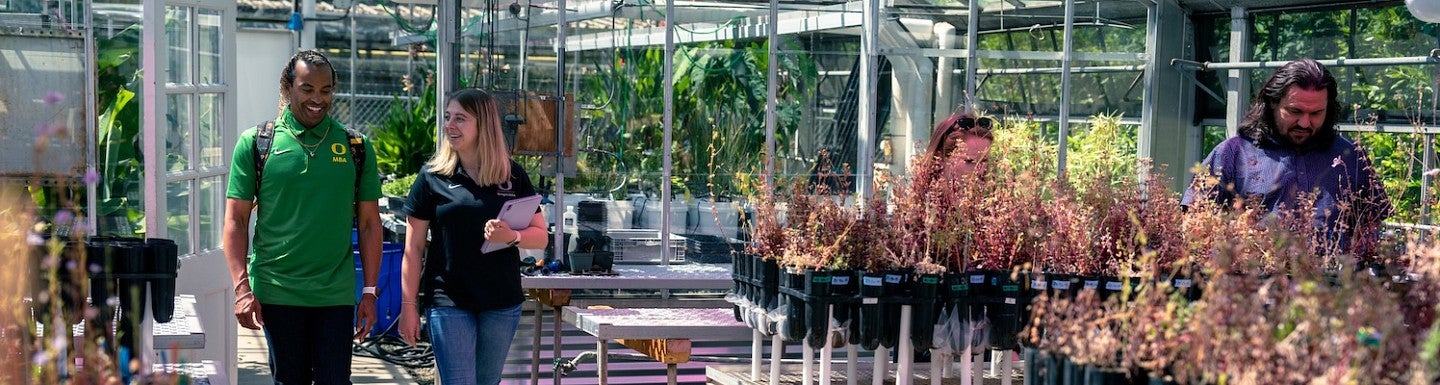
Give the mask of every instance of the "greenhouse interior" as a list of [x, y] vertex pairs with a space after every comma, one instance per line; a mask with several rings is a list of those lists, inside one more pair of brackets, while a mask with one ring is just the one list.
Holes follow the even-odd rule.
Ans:
[[[1434, 384], [1440, 381], [1440, 254], [1434, 225], [1440, 97], [1440, 0], [506, 0], [0, 0], [0, 255], [0, 383], [8, 384], [272, 384], [343, 372], [343, 383], [672, 384]], [[333, 162], [312, 173], [310, 160], [328, 139]], [[326, 345], [322, 334], [354, 338]]]

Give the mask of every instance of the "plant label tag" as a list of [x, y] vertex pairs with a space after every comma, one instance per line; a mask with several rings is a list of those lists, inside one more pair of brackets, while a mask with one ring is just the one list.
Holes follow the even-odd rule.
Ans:
[[1050, 283], [1052, 287], [1057, 290], [1068, 290], [1070, 287], [1070, 282], [1067, 280], [1055, 280]]
[[878, 298], [868, 297], [864, 297], [866, 298], [862, 298], [862, 304], [878, 304]]
[[1188, 288], [1192, 286], [1193, 282], [1191, 279], [1175, 279], [1173, 282], [1175, 287], [1180, 288]]
[[1038, 290], [1043, 290], [1047, 288], [1047, 281], [1043, 279], [1036, 279], [1031, 281], [1031, 288]]
[[813, 277], [812, 278], [812, 283], [830, 283], [831, 281], [831, 277], [829, 276], [815, 276]]
[[850, 276], [840, 275], [842, 276], [831, 276], [831, 284], [834, 286], [843, 286], [849, 284]]
[[983, 284], [985, 276], [983, 275], [971, 275], [970, 278], [970, 283], [973, 284]]
[[921, 278], [921, 282], [925, 284], [938, 284], [939, 280], [939, 278], [938, 277], [930, 276], [926, 276]]
[[1099, 281], [1086, 280], [1088, 281], [1084, 281], [1083, 288], [1086, 289], [1091, 290], [1098, 289], [1099, 285]]
[[1106, 282], [1106, 289], [1112, 291], [1121, 291], [1123, 287], [1121, 282]]
[[901, 282], [902, 275], [896, 274], [887, 274], [884, 279], [885, 279], [885, 283], [897, 284]]
[[1017, 303], [1015, 298], [1005, 298], [1004, 301], [1005, 304], [1010, 304], [1012, 305]]
[[883, 286], [882, 278], [878, 277], [864, 276], [866, 277], [862, 277], [862, 284], [865, 286]]

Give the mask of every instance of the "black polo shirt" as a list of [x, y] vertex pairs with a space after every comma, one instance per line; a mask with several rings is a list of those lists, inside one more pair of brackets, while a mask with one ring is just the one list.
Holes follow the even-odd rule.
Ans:
[[497, 217], [501, 207], [509, 200], [537, 194], [528, 175], [519, 165], [512, 161], [510, 182], [499, 185], [479, 186], [461, 170], [449, 178], [423, 169], [416, 178], [403, 209], [407, 216], [428, 221], [431, 239], [423, 266], [419, 301], [430, 306], [451, 306], [474, 311], [494, 310], [516, 306], [525, 300], [520, 280], [518, 248], [506, 247], [490, 253], [481, 253], [486, 222]]

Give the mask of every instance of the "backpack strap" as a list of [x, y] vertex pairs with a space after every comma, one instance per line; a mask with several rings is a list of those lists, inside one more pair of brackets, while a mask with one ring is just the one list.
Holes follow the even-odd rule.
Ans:
[[275, 125], [273, 120], [269, 120], [257, 127], [253, 156], [255, 168], [255, 189], [256, 203], [258, 206], [261, 181], [265, 164], [271, 151], [275, 129]]
[[352, 209], [354, 214], [358, 219], [358, 207], [362, 178], [364, 173], [367, 156], [364, 144], [364, 136], [354, 129], [346, 128], [347, 141], [351, 152], [355, 170], [355, 182]]

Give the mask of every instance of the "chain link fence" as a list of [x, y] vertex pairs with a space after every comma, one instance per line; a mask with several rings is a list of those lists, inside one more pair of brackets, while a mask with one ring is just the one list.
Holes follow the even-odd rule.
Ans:
[[336, 93], [333, 108], [331, 113], [334, 118], [341, 121], [347, 127], [353, 128], [369, 136], [374, 128], [381, 124], [393, 103], [418, 103], [420, 98], [412, 96], [403, 96], [397, 97], [389, 95], [348, 94]]

